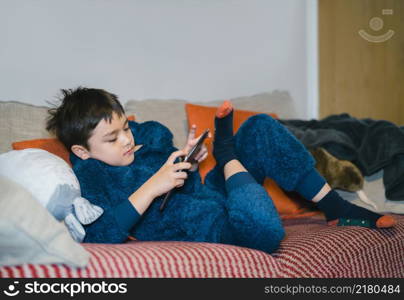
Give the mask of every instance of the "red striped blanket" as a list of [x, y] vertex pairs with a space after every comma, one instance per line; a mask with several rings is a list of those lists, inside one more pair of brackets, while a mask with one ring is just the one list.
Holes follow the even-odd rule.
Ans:
[[92, 278], [111, 277], [174, 277], [178, 278], [221, 277], [353, 277], [404, 277], [404, 216], [398, 217], [400, 223], [393, 229], [372, 230], [358, 227], [329, 227], [319, 215], [309, 218], [284, 220], [287, 235], [278, 251], [271, 255], [252, 249], [219, 244], [180, 242], [147, 242], [133, 241], [120, 245], [100, 244], [82, 244], [92, 254], [87, 268], [76, 269], [63, 265], [25, 265], [0, 267], [0, 277], [88, 277]]

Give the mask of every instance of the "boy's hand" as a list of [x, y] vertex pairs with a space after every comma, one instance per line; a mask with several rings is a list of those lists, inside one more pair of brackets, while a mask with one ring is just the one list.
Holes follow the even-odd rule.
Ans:
[[186, 154], [183, 150], [179, 150], [172, 153], [165, 163], [149, 180], [153, 187], [153, 196], [156, 197], [166, 193], [176, 187], [180, 187], [184, 185], [184, 181], [188, 176], [186, 172], [179, 170], [186, 170], [190, 169], [192, 165], [188, 162], [184, 162], [174, 163], [177, 158], [181, 156], [185, 156]]
[[[183, 150], [187, 154], [192, 148], [196, 144], [200, 137], [195, 138], [196, 126], [195, 124], [191, 126], [188, 136], [187, 142]], [[195, 158], [196, 164], [195, 162], [190, 170], [191, 171], [195, 171], [197, 168], [198, 164], [205, 160], [208, 156], [208, 152], [207, 148], [205, 144], [204, 143], [197, 154], [196, 154]], [[209, 132], [209, 137], [211, 137], [210, 133]]]

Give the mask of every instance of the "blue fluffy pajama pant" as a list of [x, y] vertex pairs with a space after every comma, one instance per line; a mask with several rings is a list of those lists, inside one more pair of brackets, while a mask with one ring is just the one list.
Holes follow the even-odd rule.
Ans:
[[265, 178], [270, 177], [281, 187], [288, 191], [294, 190], [297, 185], [314, 166], [314, 160], [311, 155], [304, 147], [285, 127], [268, 115], [261, 114], [249, 118], [239, 129], [235, 137], [236, 154], [239, 160], [255, 179], [257, 183], [250, 183], [239, 186], [228, 191], [224, 189], [225, 183], [222, 171], [215, 167], [207, 176], [204, 184], [197, 184], [191, 196], [176, 191], [175, 199], [170, 200], [163, 214], [157, 210], [161, 201], [155, 201], [144, 215], [142, 220], [136, 227], [134, 235], [141, 240], [181, 240], [205, 242], [225, 243], [253, 248], [270, 253], [276, 250], [284, 236], [284, 230], [278, 214], [271, 199], [262, 185]]

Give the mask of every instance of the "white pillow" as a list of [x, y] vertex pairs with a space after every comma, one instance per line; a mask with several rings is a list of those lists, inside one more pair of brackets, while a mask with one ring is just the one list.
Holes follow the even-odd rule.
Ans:
[[1, 192], [0, 201], [0, 266], [20, 265], [25, 263], [40, 264], [61, 263], [76, 267], [83, 267], [88, 263], [89, 257], [89, 253], [78, 243], [74, 241], [64, 225], [53, 218], [47, 210], [38, 203], [26, 189], [5, 177], [0, 175], [0, 188]]
[[47, 151], [39, 149], [26, 149], [24, 150], [14, 150], [0, 155], [0, 175], [4, 176], [26, 188], [40, 204], [45, 207], [56, 219], [65, 223], [74, 239], [79, 242], [83, 241], [85, 234], [84, 227], [80, 224], [88, 224], [96, 220], [103, 212], [101, 208], [92, 204], [87, 200], [81, 197], [81, 193], [79, 183], [71, 167], [61, 158]]

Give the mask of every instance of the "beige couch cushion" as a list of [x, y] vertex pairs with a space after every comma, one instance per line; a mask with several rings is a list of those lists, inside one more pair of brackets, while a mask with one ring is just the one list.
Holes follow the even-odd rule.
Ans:
[[[32, 139], [50, 137], [45, 128], [48, 108], [29, 105], [17, 102], [0, 102], [0, 153], [11, 150], [11, 143], [17, 141]], [[187, 100], [170, 99], [166, 100], [158, 99], [149, 99], [145, 100], [130, 100], [124, 105], [127, 115], [134, 114], [137, 121], [141, 122], [149, 120], [156, 120], [167, 126], [174, 133], [174, 143], [177, 147], [181, 147], [185, 144], [187, 129], [187, 121], [184, 106]], [[288, 92], [279, 91], [275, 91], [271, 93], [263, 93], [252, 96], [240, 97], [230, 99], [233, 103], [236, 109], [249, 110], [261, 112], [274, 112], [278, 114], [281, 119], [296, 118], [296, 106]], [[192, 103], [209, 106], [217, 106], [224, 100], [217, 100], [208, 102], [192, 102]]]
[[12, 149], [11, 144], [12, 142], [30, 139], [49, 137], [49, 135], [45, 128], [47, 113], [48, 108], [30, 105], [17, 102], [0, 102], [0, 153], [8, 151]]
[[[174, 144], [178, 147], [182, 147], [186, 141], [187, 131], [187, 120], [184, 106], [187, 101], [175, 99], [166, 100], [156, 99], [148, 99], [146, 100], [131, 100], [126, 103], [125, 108], [127, 115], [134, 114], [137, 121], [142, 122], [150, 120], [158, 121], [168, 127], [174, 134]], [[296, 118], [297, 114], [294, 102], [287, 92], [275, 91], [271, 93], [263, 93], [251, 96], [241, 97], [230, 99], [236, 109], [256, 111], [259, 112], [272, 112], [277, 113], [279, 117], [285, 119]], [[217, 106], [224, 100], [218, 100], [207, 102], [192, 102], [192, 103], [209, 106]]]
[[126, 103], [125, 108], [126, 115], [135, 115], [136, 121], [141, 122], [152, 120], [158, 121], [168, 127], [174, 135], [174, 144], [178, 147], [182, 147], [187, 129], [186, 115], [184, 106], [187, 101], [181, 100], [176, 100], [172, 99], [168, 100], [152, 99], [148, 100], [142, 100], [140, 101], [132, 100]]

